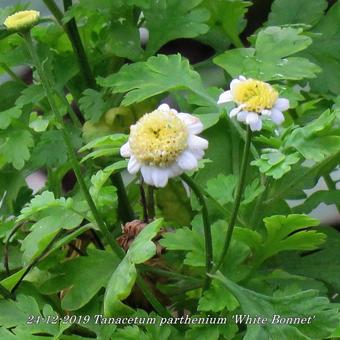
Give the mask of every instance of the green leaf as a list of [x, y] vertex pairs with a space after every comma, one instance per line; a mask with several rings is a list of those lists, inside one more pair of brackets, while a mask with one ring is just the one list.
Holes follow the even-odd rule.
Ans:
[[340, 70], [339, 58], [340, 52], [340, 28], [338, 24], [340, 17], [340, 2], [335, 2], [333, 6], [328, 10], [326, 14], [313, 29], [314, 36], [313, 43], [302, 55], [314, 62], [321, 67], [322, 71], [315, 80], [311, 80], [311, 86], [313, 90], [323, 93], [331, 92], [333, 94], [338, 95], [340, 90], [340, 83], [339, 78], [337, 75]]
[[291, 170], [291, 165], [296, 164], [300, 159], [298, 153], [295, 153], [287, 155], [283, 154], [280, 150], [271, 149], [271, 151], [262, 154], [261, 157], [251, 162], [251, 165], [257, 166], [259, 168], [260, 172], [272, 177], [275, 179], [278, 179], [282, 177]]
[[151, 223], [146, 226], [138, 235], [133, 242], [128, 251], [127, 255], [131, 260], [135, 264], [139, 264], [145, 262], [156, 254], [156, 245], [152, 240], [159, 232], [163, 222], [163, 219], [157, 219]]
[[30, 157], [30, 150], [34, 143], [33, 138], [31, 134], [28, 130], [20, 129], [7, 129], [5, 133], [0, 134], [0, 144], [1, 142], [1, 138], [4, 138], [4, 140], [0, 146], [0, 154], [2, 154], [4, 158], [7, 163], [11, 163], [15, 168], [19, 170], [23, 168], [25, 163]]
[[22, 113], [21, 109], [14, 107], [10, 108], [10, 109], [0, 112], [0, 129], [7, 129], [8, 127], [14, 119], [16, 119], [20, 117]]
[[127, 167], [127, 161], [123, 160], [124, 161], [119, 161], [107, 167], [102, 170], [99, 170], [96, 174], [91, 177], [91, 181], [92, 185], [90, 188], [90, 192], [92, 197], [95, 201], [97, 200], [101, 190], [104, 185], [108, 179], [111, 175], [124, 169]]
[[156, 253], [156, 246], [152, 241], [159, 231], [163, 222], [163, 219], [157, 219], [145, 227], [137, 236], [133, 242], [124, 258], [113, 273], [107, 287], [104, 298], [104, 315], [110, 316], [126, 314], [130, 314], [134, 311], [129, 307], [121, 302], [123, 300], [129, 296], [136, 280], [137, 272], [135, 265], [146, 261], [153, 257]]
[[118, 203], [117, 190], [114, 186], [110, 185], [105, 185], [108, 179], [111, 175], [120, 171], [127, 167], [127, 161], [123, 160], [115, 163], [99, 171], [91, 177], [91, 182], [90, 193], [98, 208], [101, 214], [110, 225], [116, 222], [117, 212]]
[[193, 91], [204, 91], [202, 87], [200, 76], [197, 72], [193, 71], [189, 64], [188, 60], [184, 59], [179, 55], [173, 55], [167, 56], [163, 55], [159, 55], [155, 57], [151, 57], [146, 61], [123, 66], [118, 73], [112, 75], [106, 78], [99, 78], [98, 83], [102, 86], [111, 88], [113, 92], [123, 93], [127, 92], [122, 103], [125, 106], [142, 101], [153, 96], [169, 91], [181, 89], [189, 89]]
[[[195, 267], [205, 267], [205, 251], [204, 236], [202, 224], [202, 220], [199, 218], [195, 218], [192, 223], [192, 230], [186, 227], [178, 229], [174, 232], [165, 233], [160, 241], [160, 244], [169, 250], [176, 250], [185, 251], [185, 255], [184, 264]], [[250, 253], [250, 249], [246, 243], [237, 239], [233, 239], [227, 256], [222, 266], [222, 270], [228, 272], [229, 277], [231, 277], [235, 280], [241, 280], [248, 273], [249, 265], [247, 269], [244, 262]], [[222, 253], [224, 242], [224, 238], [220, 235], [225, 235], [227, 228], [227, 222], [219, 220], [211, 225], [212, 241], [214, 252], [214, 263], [218, 263]]]
[[20, 108], [21, 108], [26, 105], [31, 104], [36, 104], [40, 102], [45, 96], [45, 93], [43, 88], [42, 85], [34, 84], [26, 88], [21, 92], [21, 94], [16, 101], [16, 105]]
[[33, 112], [30, 114], [29, 127], [32, 129], [36, 132], [45, 132], [49, 124], [49, 120], [48, 119], [44, 119], [43, 116], [37, 114], [37, 112]]
[[94, 249], [88, 249], [87, 251], [88, 255], [75, 258], [64, 262], [56, 266], [52, 270], [54, 275], [40, 286], [41, 292], [45, 294], [54, 294], [63, 290], [67, 289], [61, 303], [62, 308], [69, 311], [76, 310], [87, 304], [99, 291], [102, 287], [106, 287], [113, 269], [118, 265], [119, 261], [115, 255], [106, 251]]
[[[40, 139], [37, 144], [35, 148], [33, 149], [31, 163], [32, 161], [33, 166], [40, 167], [46, 166], [51, 167], [58, 167], [63, 165], [67, 162], [68, 158], [68, 154], [67, 147], [64, 140], [61, 130], [48, 130], [42, 134]], [[74, 127], [70, 125], [69, 130], [71, 134], [71, 141], [75, 149], [79, 148], [82, 142], [79, 134], [80, 132]]]
[[334, 287], [334, 292], [339, 291], [340, 287], [340, 279], [339, 275], [334, 275], [334, 273], [338, 273], [340, 270], [339, 249], [340, 245], [340, 233], [334, 228], [322, 226], [318, 229], [327, 235], [327, 239], [325, 243], [319, 251], [303, 256], [297, 253], [283, 255], [278, 257], [278, 262], [276, 265], [294, 274], [301, 275], [321, 281], [325, 283], [330, 287]]
[[230, 203], [234, 201], [234, 192], [237, 182], [237, 178], [233, 175], [229, 175], [227, 176], [220, 174], [218, 176], [209, 180], [206, 185], [207, 187], [206, 191], [213, 197], [221, 204], [224, 205]]
[[265, 191], [265, 187], [264, 186], [260, 184], [260, 180], [258, 179], [254, 179], [250, 184], [246, 186], [244, 193], [244, 198], [242, 202], [242, 205], [247, 205], [251, 203], [260, 195]]
[[27, 219], [37, 218], [48, 209], [60, 208], [58, 207], [67, 209], [73, 207], [73, 202], [72, 198], [65, 199], [64, 197], [56, 199], [53, 193], [49, 191], [43, 191], [40, 195], [36, 195], [30, 202], [30, 203], [23, 207], [17, 219], [17, 223]]
[[[279, 293], [273, 296], [262, 295], [256, 292], [240, 286], [218, 273], [214, 277], [225, 285], [233, 294], [239, 302], [244, 316], [259, 316], [268, 320], [263, 324], [247, 324], [247, 330], [244, 339], [248, 340], [263, 339], [280, 339], [284, 338], [305, 340], [311, 338], [326, 338], [332, 333], [339, 323], [340, 319], [340, 315], [337, 307], [331, 304], [326, 297], [318, 297], [318, 290], [310, 290], [299, 292], [295, 294], [289, 294]], [[304, 318], [309, 318], [310, 322], [303, 324], [292, 324], [286, 323], [278, 324], [274, 322], [278, 318], [297, 317]]]
[[28, 264], [33, 259], [37, 256], [40, 255], [49, 243], [57, 234], [61, 229], [72, 229], [80, 225], [83, 219], [83, 217], [69, 209], [62, 207], [53, 207], [44, 212], [45, 216], [40, 219], [31, 227], [30, 232], [27, 237], [23, 240], [21, 249], [23, 250], [23, 258], [24, 264]]
[[272, 5], [271, 10], [267, 24], [270, 26], [276, 26], [292, 24], [298, 24], [315, 25], [322, 17], [327, 7], [327, 1], [323, 0], [313, 0], [312, 2], [308, 0], [290, 1], [292, 0], [275, 0]]
[[[20, 294], [15, 301], [9, 300], [0, 300], [0, 318], [1, 330], [8, 328], [12, 329], [10, 334], [14, 335], [13, 339], [30, 339], [34, 339], [36, 334], [45, 334], [54, 337], [58, 336], [59, 332], [59, 325], [45, 322], [36, 322], [38, 317], [43, 318], [49, 315], [53, 317], [57, 315], [49, 305], [44, 306], [43, 311], [41, 312], [37, 302], [33, 297]], [[35, 323], [30, 324], [26, 323], [30, 315], [34, 316]], [[12, 339], [12, 338], [6, 335], [3, 339]]]
[[211, 15], [208, 22], [210, 29], [207, 34], [202, 37], [197, 38], [203, 42], [210, 45], [218, 52], [227, 50], [231, 42], [236, 46], [243, 45], [239, 38], [239, 34], [243, 31], [246, 25], [245, 15], [249, 6], [253, 3], [249, 1], [237, 0], [218, 0], [212, 1], [208, 0], [204, 0], [203, 4], [209, 11]]
[[180, 38], [193, 38], [207, 32], [209, 28], [205, 23], [209, 17], [209, 13], [205, 8], [196, 8], [203, 0], [188, 0], [184, 1], [178, 0], [151, 0], [152, 3], [149, 9], [143, 10], [143, 14], [145, 15], [146, 22], [145, 24], [150, 33], [150, 38], [146, 48], [146, 55], [150, 56], [157, 52], [166, 42]]
[[103, 95], [102, 93], [92, 89], [88, 89], [83, 92], [83, 97], [80, 98], [79, 103], [80, 109], [83, 113], [87, 121], [88, 120], [89, 120], [94, 123], [98, 122], [103, 114], [104, 114], [107, 108], [107, 106], [105, 102], [104, 101]]
[[157, 206], [160, 210], [162, 212], [162, 216], [169, 225], [173, 225], [174, 223], [180, 225], [188, 225], [192, 219], [192, 210], [190, 204], [189, 198], [188, 198], [184, 187], [181, 182], [175, 181], [169, 181], [166, 187], [158, 189], [155, 193], [156, 197]]
[[[238, 301], [235, 298], [226, 287], [217, 280], [213, 280], [211, 287], [203, 293], [203, 295], [199, 301], [198, 310], [201, 311], [206, 311], [219, 312], [225, 309], [232, 311], [236, 309], [239, 305]], [[223, 299], [220, 298], [223, 296]]]
[[319, 224], [319, 221], [305, 215], [293, 214], [287, 216], [279, 215], [268, 217], [264, 219], [264, 222], [266, 230], [266, 235], [262, 236], [257, 232], [243, 228], [235, 228], [234, 234], [236, 239], [242, 241], [252, 249], [253, 255], [252, 259], [256, 268], [267, 259], [282, 251], [297, 250], [313, 250], [318, 248], [325, 240], [325, 235], [314, 230], [306, 229]]
[[49, 167], [57, 167], [62, 165], [66, 163], [68, 159], [68, 155], [67, 148], [64, 141], [61, 131], [57, 130], [49, 130], [42, 134], [40, 139], [37, 144], [33, 150], [32, 155], [32, 164], [36, 167], [41, 167], [45, 165]]
[[284, 80], [282, 79], [297, 80], [307, 78], [314, 78], [319, 70], [318, 66], [306, 59], [301, 57], [292, 57], [290, 56], [305, 49], [312, 43], [312, 39], [302, 34], [302, 30], [293, 28], [268, 27], [260, 31], [257, 36], [254, 48], [242, 48], [230, 50], [221, 55], [214, 58], [214, 62], [223, 68], [234, 78], [242, 75], [253, 78], [267, 81], [274, 80]]
[[302, 204], [297, 206], [293, 208], [294, 213], [309, 213], [316, 208], [321, 204], [331, 205], [332, 204], [338, 204], [340, 201], [340, 192], [339, 190], [335, 191], [321, 190], [316, 192], [315, 192], [308, 197]]
[[116, 155], [120, 155], [120, 147], [128, 140], [128, 136], [121, 134], [115, 134], [97, 138], [93, 140], [81, 148], [78, 152], [83, 152], [88, 150], [95, 149], [84, 157], [81, 162], [85, 162], [87, 160], [91, 158], [95, 159], [100, 157]]
[[304, 158], [313, 160], [318, 163], [328, 156], [334, 154], [340, 150], [340, 137], [337, 131], [332, 132], [330, 128], [336, 116], [334, 112], [327, 110], [317, 119], [303, 127], [298, 128], [292, 131], [285, 142], [285, 146], [288, 147], [294, 148], [302, 154]]

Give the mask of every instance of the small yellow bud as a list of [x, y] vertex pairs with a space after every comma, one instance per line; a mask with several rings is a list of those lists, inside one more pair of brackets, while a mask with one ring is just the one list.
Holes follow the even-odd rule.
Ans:
[[33, 10], [28, 10], [24, 11], [21, 11], [17, 12], [10, 16], [8, 16], [4, 22], [4, 25], [8, 28], [6, 29], [18, 31], [31, 28], [39, 19], [40, 15], [40, 12]]

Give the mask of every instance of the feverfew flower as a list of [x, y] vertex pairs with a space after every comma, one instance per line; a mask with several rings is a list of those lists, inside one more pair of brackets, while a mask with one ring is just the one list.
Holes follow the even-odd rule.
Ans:
[[167, 104], [162, 104], [156, 110], [141, 117], [135, 124], [130, 127], [130, 134], [128, 142], [123, 145], [120, 150], [122, 157], [130, 158], [128, 165], [128, 171], [132, 174], [136, 174], [140, 170], [144, 180], [148, 184], [157, 187], [165, 187], [169, 178], [178, 176], [185, 171], [193, 170], [198, 167], [198, 162], [204, 155], [204, 151], [208, 146], [208, 141], [196, 135], [203, 131], [203, 125], [199, 119], [187, 113], [179, 113], [175, 110], [170, 108]]
[[284, 120], [284, 116], [282, 112], [288, 110], [289, 106], [289, 101], [285, 98], [279, 98], [278, 93], [271, 85], [265, 82], [240, 76], [238, 79], [233, 79], [230, 84], [230, 90], [224, 92], [219, 96], [218, 104], [234, 101], [238, 106], [230, 111], [230, 117], [234, 117], [237, 116], [238, 121], [246, 123], [252, 131], [260, 131], [262, 128], [262, 119], [266, 117], [272, 120], [275, 124], [280, 125]]
[[10, 30], [14, 30], [18, 31], [32, 27], [39, 19], [40, 15], [40, 12], [33, 10], [26, 10], [24, 11], [19, 11], [15, 13], [12, 15], [8, 16], [4, 22], [4, 25]]

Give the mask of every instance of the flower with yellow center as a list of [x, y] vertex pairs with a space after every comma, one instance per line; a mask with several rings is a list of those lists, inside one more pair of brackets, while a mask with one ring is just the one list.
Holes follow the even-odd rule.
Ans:
[[128, 142], [121, 147], [121, 156], [129, 158], [128, 171], [132, 174], [136, 174], [140, 170], [144, 180], [147, 184], [157, 187], [162, 187], [166, 186], [168, 179], [180, 175], [185, 171], [197, 169], [198, 165], [198, 160], [202, 159], [205, 150], [208, 146], [208, 141], [196, 135], [203, 131], [203, 125], [199, 119], [187, 113], [179, 113], [175, 110], [170, 108], [167, 104], [161, 104], [155, 111], [146, 114], [130, 127], [130, 134]]
[[14, 30], [18, 31], [32, 27], [39, 19], [40, 15], [40, 12], [33, 10], [24, 10], [26, 11], [21, 11], [17, 12], [12, 15], [8, 16], [4, 22], [4, 25], [10, 30]]
[[233, 79], [230, 85], [230, 90], [224, 92], [219, 96], [218, 104], [234, 101], [238, 106], [230, 111], [230, 117], [234, 117], [237, 116], [238, 121], [243, 122], [249, 125], [252, 131], [258, 131], [262, 129], [262, 119], [266, 117], [270, 118], [275, 124], [280, 125], [284, 120], [284, 116], [282, 112], [288, 110], [289, 106], [289, 101], [285, 98], [279, 98], [278, 92], [269, 84], [265, 82], [240, 76], [238, 79]]

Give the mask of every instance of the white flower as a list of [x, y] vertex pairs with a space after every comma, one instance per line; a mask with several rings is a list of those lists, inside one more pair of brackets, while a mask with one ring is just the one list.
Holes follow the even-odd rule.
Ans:
[[241, 76], [237, 79], [233, 79], [230, 84], [230, 90], [224, 92], [219, 96], [218, 104], [229, 102], [235, 102], [238, 106], [230, 111], [230, 117], [234, 117], [237, 116], [237, 120], [246, 124], [249, 125], [252, 131], [260, 131], [262, 128], [262, 119], [266, 117], [272, 120], [275, 124], [279, 125], [284, 122], [284, 117], [283, 112], [289, 109], [289, 101], [285, 98], [279, 98], [278, 93], [270, 84], [258, 80], [250, 79]]
[[208, 141], [196, 135], [203, 131], [203, 125], [199, 119], [187, 113], [179, 113], [175, 110], [170, 108], [167, 104], [162, 104], [156, 110], [141, 117], [138, 122], [130, 127], [130, 134], [128, 142], [123, 145], [120, 150], [122, 157], [129, 158], [128, 167], [128, 171], [132, 174], [137, 174], [140, 170], [144, 180], [147, 184], [157, 187], [165, 187], [169, 178], [178, 176], [185, 171], [193, 170], [198, 167], [198, 162], [204, 155], [204, 151], [208, 146]]

